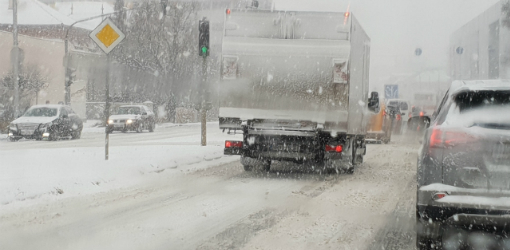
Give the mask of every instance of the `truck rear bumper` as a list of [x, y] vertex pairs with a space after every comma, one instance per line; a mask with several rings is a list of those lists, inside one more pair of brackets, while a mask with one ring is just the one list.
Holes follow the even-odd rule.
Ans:
[[260, 152], [253, 150], [238, 148], [224, 148], [224, 155], [237, 155], [246, 156], [252, 158], [261, 158], [275, 160], [288, 160], [293, 161], [299, 160], [315, 159], [317, 154], [309, 152], [307, 153], [293, 152], [267, 151]]

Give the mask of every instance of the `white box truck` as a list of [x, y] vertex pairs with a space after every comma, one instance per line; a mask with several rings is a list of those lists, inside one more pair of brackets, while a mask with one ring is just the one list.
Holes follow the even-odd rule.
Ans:
[[352, 13], [299, 12], [295, 11], [237, 10], [227, 9], [226, 13], [222, 46], [222, 57], [219, 112], [220, 129], [242, 133], [243, 141], [230, 140], [225, 142], [224, 153], [228, 155], [241, 155], [241, 162], [245, 170], [260, 169], [269, 170], [272, 160], [301, 162], [311, 162], [325, 170], [352, 173], [355, 165], [361, 163], [366, 152], [365, 139], [367, 129], [366, 125], [372, 115], [369, 111], [378, 112], [379, 106], [378, 93], [374, 92], [369, 96], [370, 39]]

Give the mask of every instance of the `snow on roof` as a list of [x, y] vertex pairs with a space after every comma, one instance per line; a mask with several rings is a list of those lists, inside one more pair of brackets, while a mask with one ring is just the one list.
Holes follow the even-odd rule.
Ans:
[[[71, 1], [67, 2], [56, 2], [53, 8], [62, 14], [74, 20], [81, 20], [92, 17], [114, 12], [114, 8], [112, 4], [105, 2], [79, 1]], [[89, 26], [93, 29], [103, 21], [102, 17], [82, 23], [85, 25]]]
[[[73, 24], [75, 20], [59, 12], [47, 5], [37, 0], [18, 0], [18, 25], [64, 25], [69, 26]], [[13, 24], [13, 10], [9, 8], [9, 0], [0, 0], [0, 24]], [[80, 23], [74, 26], [89, 30], [92, 30], [96, 27], [86, 23]]]

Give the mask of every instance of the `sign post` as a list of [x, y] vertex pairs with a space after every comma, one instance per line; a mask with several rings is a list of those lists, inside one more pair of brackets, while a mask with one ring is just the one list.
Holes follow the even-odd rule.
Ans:
[[114, 24], [110, 18], [107, 18], [90, 33], [89, 35], [94, 42], [100, 47], [107, 56], [106, 74], [105, 107], [104, 113], [105, 117], [105, 160], [109, 160], [109, 135], [108, 122], [110, 114], [109, 78], [110, 72], [109, 73], [110, 64], [110, 57], [109, 53], [126, 37], [121, 30]]

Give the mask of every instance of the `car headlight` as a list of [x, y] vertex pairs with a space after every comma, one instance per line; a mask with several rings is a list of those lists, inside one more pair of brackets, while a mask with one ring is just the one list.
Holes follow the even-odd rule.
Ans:
[[130, 119], [129, 119], [125, 122], [128, 124], [130, 124], [134, 121]]
[[114, 122], [114, 121], [110, 119], [109, 121], [108, 119], [108, 124], [113, 124]]

